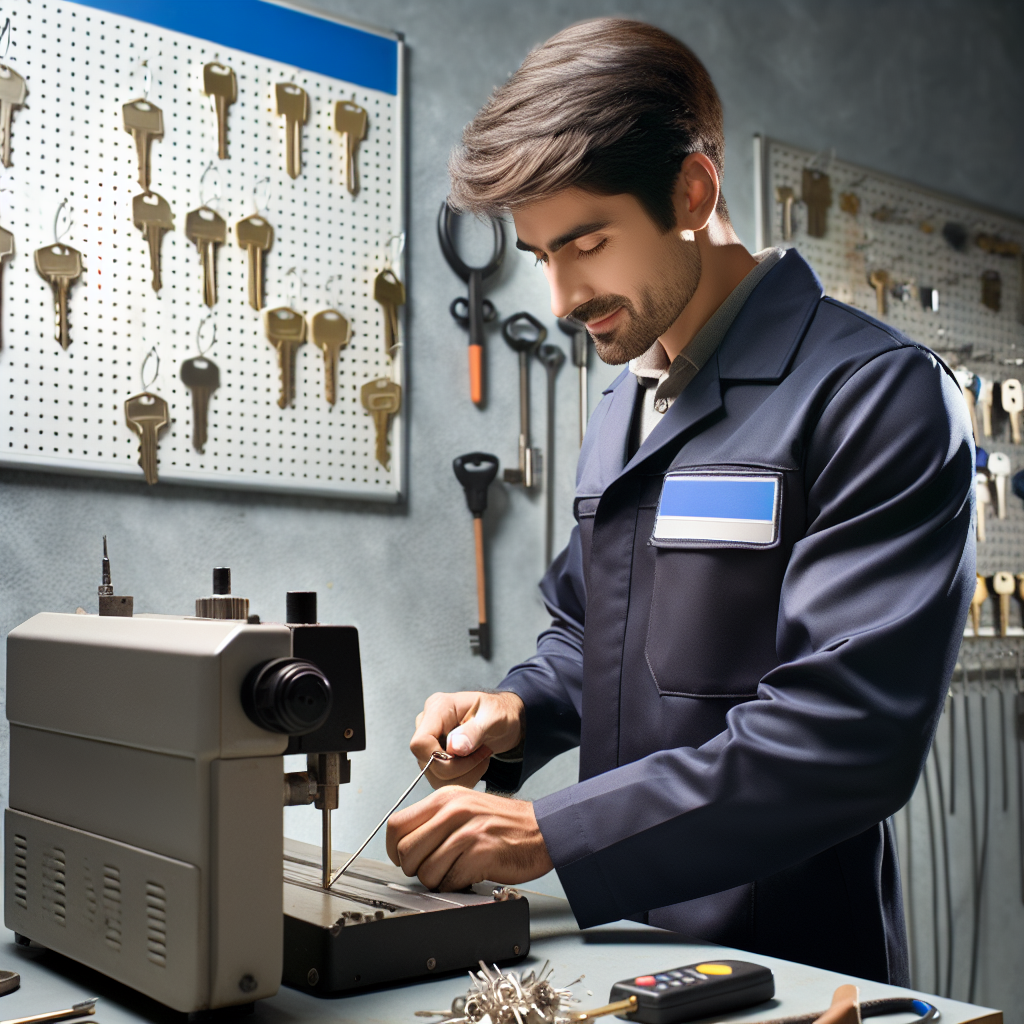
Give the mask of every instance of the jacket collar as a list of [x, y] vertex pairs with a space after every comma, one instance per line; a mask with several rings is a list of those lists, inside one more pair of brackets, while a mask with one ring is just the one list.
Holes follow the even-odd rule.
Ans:
[[634, 375], [625, 370], [605, 392], [609, 403], [598, 434], [593, 455], [580, 477], [578, 494], [601, 494], [617, 479], [630, 472], [673, 441], [723, 408], [722, 381], [777, 382], [785, 375], [822, 297], [823, 289], [819, 278], [795, 249], [790, 249], [753, 291], [719, 347], [633, 456], [627, 461], [629, 436], [638, 389]]

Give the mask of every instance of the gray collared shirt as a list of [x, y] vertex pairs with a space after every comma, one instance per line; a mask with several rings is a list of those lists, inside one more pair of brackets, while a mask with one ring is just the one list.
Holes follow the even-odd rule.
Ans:
[[714, 353], [754, 289], [786, 252], [780, 248], [769, 248], [752, 255], [758, 264], [741, 281], [671, 364], [659, 340], [645, 353], [629, 362], [629, 369], [635, 375], [642, 390], [640, 415], [636, 417], [632, 447], [633, 452], [643, 443], [668, 409]]

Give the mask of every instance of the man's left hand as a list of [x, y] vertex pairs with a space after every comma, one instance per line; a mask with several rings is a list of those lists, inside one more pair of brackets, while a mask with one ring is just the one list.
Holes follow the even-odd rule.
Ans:
[[484, 880], [516, 885], [537, 878], [554, 868], [530, 802], [482, 793], [459, 786], [445, 786], [418, 803], [391, 816], [387, 828], [387, 850], [389, 858], [408, 876], [416, 875], [431, 890], [455, 891]]

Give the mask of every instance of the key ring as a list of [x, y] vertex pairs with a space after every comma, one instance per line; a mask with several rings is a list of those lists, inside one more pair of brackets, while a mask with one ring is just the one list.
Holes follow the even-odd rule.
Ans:
[[[253, 187], [252, 194], [255, 213], [263, 216], [270, 207], [271, 191], [270, 187], [271, 183], [271, 177], [267, 176], [258, 180]], [[262, 193], [263, 203], [260, 202], [260, 190], [261, 186], [265, 186]]]
[[[144, 392], [154, 385], [159, 375], [160, 359], [155, 344], [147, 353], [143, 360], [140, 370], [140, 375]], [[152, 358], [155, 362], [153, 375], [148, 384], [146, 381], [146, 369], [147, 365]]]
[[[74, 223], [70, 213], [70, 203], [66, 196], [61, 202], [56, 211], [54, 222], [54, 244], [59, 245], [64, 237], [70, 233]], [[63, 213], [65, 226], [62, 232], [59, 227]]]
[[0, 41], [6, 37], [6, 45], [2, 57], [0, 57], [0, 62], [6, 62], [9, 54], [11, 43], [12, 25], [11, 18], [7, 15], [3, 26], [0, 30]]
[[[222, 187], [219, 169], [216, 165], [215, 161], [212, 157], [201, 175], [199, 186], [200, 197], [200, 206], [206, 206], [216, 210], [219, 202], [222, 197]], [[206, 181], [212, 171], [212, 196], [208, 199], [205, 187]]]
[[294, 309], [301, 304], [305, 283], [297, 267], [293, 266], [285, 272], [285, 283], [287, 287], [286, 293], [288, 306]]
[[[217, 330], [215, 314], [211, 312], [198, 324], [196, 335], [196, 346], [200, 356], [206, 356], [212, 349], [216, 343], [217, 337]], [[212, 337], [209, 345], [204, 349], [201, 342], [203, 329], [208, 323], [212, 323]]]
[[[453, 300], [449, 307], [449, 311], [454, 320], [464, 327], [469, 326], [470, 316], [469, 301], [467, 297], [461, 296]], [[484, 322], [491, 322], [496, 318], [497, 312], [492, 302], [486, 298], [482, 298], [481, 305]]]

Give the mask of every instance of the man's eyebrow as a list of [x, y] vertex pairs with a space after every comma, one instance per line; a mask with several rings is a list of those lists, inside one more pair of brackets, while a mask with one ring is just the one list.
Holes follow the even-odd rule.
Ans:
[[[555, 253], [567, 244], [579, 238], [594, 232], [602, 230], [607, 227], [610, 222], [606, 220], [587, 223], [576, 226], [550, 242], [547, 248], [548, 252]], [[516, 247], [521, 250], [530, 252], [545, 251], [539, 246], [534, 246], [517, 238]]]

